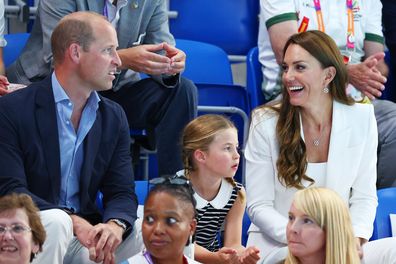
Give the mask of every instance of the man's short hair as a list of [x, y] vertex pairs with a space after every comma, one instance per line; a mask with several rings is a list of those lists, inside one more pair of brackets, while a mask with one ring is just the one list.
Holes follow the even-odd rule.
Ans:
[[103, 19], [107, 21], [105, 17], [96, 13], [92, 12], [76, 12], [66, 16], [62, 19], [60, 21], [54, 30], [51, 37], [51, 42], [53, 57], [54, 64], [62, 62], [65, 56], [65, 52], [71, 44], [76, 43], [82, 47], [84, 51], [88, 51], [90, 45], [95, 39], [93, 27], [93, 23], [98, 19]]

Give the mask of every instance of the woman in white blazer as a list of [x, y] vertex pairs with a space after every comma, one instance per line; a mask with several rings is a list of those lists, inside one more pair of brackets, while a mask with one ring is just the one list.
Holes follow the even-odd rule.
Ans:
[[[248, 245], [254, 245], [260, 248], [263, 263], [276, 263], [284, 259], [287, 253], [286, 228], [288, 221], [288, 213], [294, 193], [298, 190], [312, 185], [330, 188], [337, 192], [349, 207], [358, 250], [368, 264], [372, 258], [371, 246], [365, 246], [364, 251], [360, 248], [371, 237], [377, 204], [376, 189], [376, 172], [377, 128], [372, 104], [355, 104], [346, 94], [345, 88], [348, 81], [347, 72], [340, 52], [332, 39], [320, 31], [310, 31], [293, 35], [285, 45], [283, 61], [283, 95], [281, 101], [268, 106], [260, 107], [253, 112], [248, 141], [245, 153], [246, 163], [246, 187], [248, 211], [252, 224], [249, 230]], [[382, 256], [389, 256], [387, 247], [382, 248], [387, 253], [376, 251]], [[374, 263], [396, 263], [379, 261], [380, 257], [376, 254]], [[389, 245], [390, 241], [375, 242]]]

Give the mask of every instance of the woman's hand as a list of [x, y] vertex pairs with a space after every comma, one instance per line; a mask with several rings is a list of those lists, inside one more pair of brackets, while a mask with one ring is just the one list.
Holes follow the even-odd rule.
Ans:
[[362, 259], [364, 254], [363, 251], [362, 247], [367, 241], [367, 240], [362, 238], [356, 237], [355, 240], [358, 253], [360, 259]]
[[219, 261], [215, 263], [234, 264], [238, 264], [240, 263], [239, 260], [236, 250], [231, 248], [224, 247], [222, 248], [216, 252], [218, 260]]
[[242, 254], [239, 255], [239, 262], [242, 264], [256, 264], [259, 260], [260, 258], [259, 253], [260, 253], [259, 249], [253, 246], [252, 246], [245, 249]]

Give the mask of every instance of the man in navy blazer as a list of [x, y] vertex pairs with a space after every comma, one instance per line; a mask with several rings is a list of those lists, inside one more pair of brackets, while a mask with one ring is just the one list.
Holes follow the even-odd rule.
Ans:
[[[122, 64], [116, 50], [118, 43], [115, 30], [103, 16], [87, 12], [78, 12], [64, 17], [55, 29], [51, 39], [54, 58], [54, 72], [42, 81], [32, 84], [26, 88], [0, 98], [0, 196], [13, 192], [29, 194], [38, 206], [47, 234], [43, 252], [37, 256], [34, 263], [90, 263], [94, 262], [114, 263], [129, 257], [140, 250], [133, 226], [136, 219], [137, 198], [134, 192], [134, 180], [129, 149], [130, 140], [128, 124], [125, 114], [120, 106], [108, 99], [99, 96], [96, 92], [111, 89], [117, 68]], [[102, 191], [104, 208], [102, 214], [95, 202], [98, 191]]]
[[[54, 28], [61, 18], [68, 14], [78, 11], [90, 11], [105, 15], [116, 29], [119, 45], [117, 51], [122, 62], [121, 72], [113, 83], [113, 88], [101, 94], [120, 104], [126, 113], [130, 127], [136, 129], [145, 129], [149, 139], [146, 147], [156, 147], [158, 162], [158, 175], [173, 174], [183, 168], [179, 143], [183, 127], [197, 115], [197, 89], [191, 81], [181, 76], [185, 66], [186, 56], [184, 52], [175, 47], [175, 39], [169, 31], [167, 0], [39, 0], [37, 8], [37, 14], [32, 31], [24, 49], [18, 59], [7, 70], [7, 77], [10, 82], [28, 84], [44, 78], [50, 74], [53, 65], [50, 37]], [[149, 78], [141, 79], [140, 73], [144, 73]]]

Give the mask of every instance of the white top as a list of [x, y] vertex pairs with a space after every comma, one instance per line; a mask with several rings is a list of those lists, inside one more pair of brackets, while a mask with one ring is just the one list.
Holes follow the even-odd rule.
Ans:
[[[376, 176], [377, 144], [378, 136], [373, 107], [371, 104], [356, 104], [349, 106], [339, 103], [333, 102], [333, 118], [327, 164], [309, 164], [307, 174], [317, 182], [313, 185], [329, 188], [337, 192], [349, 207], [352, 223], [356, 236], [369, 239], [372, 233], [377, 203], [376, 188]], [[276, 163], [279, 156], [279, 147], [275, 132], [278, 118], [277, 114], [270, 110], [259, 109], [253, 112], [245, 154], [246, 162], [246, 185], [247, 211], [252, 222], [249, 230], [263, 233], [261, 244], [269, 252], [262, 252], [262, 256], [286, 245], [286, 227], [288, 220], [287, 216], [294, 194], [297, 190], [293, 188], [286, 188], [279, 182]], [[303, 180], [302, 184], [307, 187], [310, 183]]]
[[[143, 252], [140, 252], [127, 260], [120, 263], [121, 264], [128, 264], [126, 263], [133, 264], [150, 264], [146, 259], [143, 254]], [[199, 264], [201, 263], [194, 260], [187, 257], [186, 258], [189, 264]]]
[[[260, 0], [261, 8], [259, 38], [258, 42], [259, 54], [259, 60], [263, 66], [262, 70], [264, 76], [263, 89], [268, 96], [278, 95], [280, 90], [280, 76], [281, 72], [272, 49], [267, 29], [270, 25], [289, 20], [293, 20], [297, 19], [296, 13], [298, 13], [298, 28], [304, 16], [310, 19], [307, 30], [318, 29], [316, 13], [313, 0]], [[356, 51], [353, 53], [351, 63], [357, 63], [361, 61], [364, 56], [364, 40], [376, 41], [382, 43], [383, 37], [381, 20], [382, 14], [382, 5], [380, 0], [354, 0], [353, 3], [355, 42]], [[346, 45], [347, 25], [347, 9], [345, 0], [320, 0], [324, 23], [325, 32], [334, 39], [341, 51], [345, 50]], [[355, 91], [349, 91], [355, 99], [360, 100]]]

